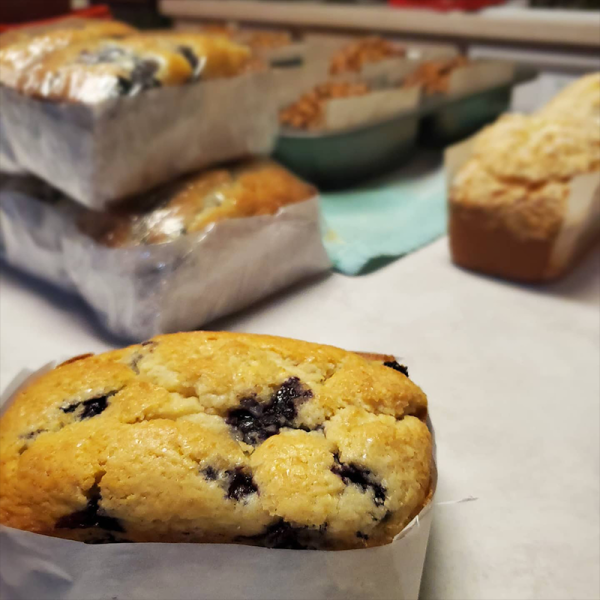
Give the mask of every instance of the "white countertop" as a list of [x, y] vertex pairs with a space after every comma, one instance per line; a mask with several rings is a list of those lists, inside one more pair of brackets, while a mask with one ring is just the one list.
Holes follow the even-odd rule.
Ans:
[[[464, 272], [450, 265], [445, 240], [440, 241], [371, 275], [355, 278], [333, 275], [294, 289], [238, 316], [219, 323], [218, 327], [298, 337], [357, 350], [393, 353], [404, 357], [413, 379], [429, 393], [431, 415], [436, 429], [440, 478], [433, 528], [423, 580], [422, 599], [597, 599], [600, 595], [600, 513], [599, 509], [600, 427], [600, 251], [596, 251], [574, 274], [561, 283], [536, 288], [513, 285]], [[8, 271], [0, 277], [1, 384], [2, 388], [24, 367], [38, 367], [52, 359], [110, 348], [111, 341], [101, 336], [78, 301]], [[471, 497], [477, 500], [460, 503], [453, 502]]]

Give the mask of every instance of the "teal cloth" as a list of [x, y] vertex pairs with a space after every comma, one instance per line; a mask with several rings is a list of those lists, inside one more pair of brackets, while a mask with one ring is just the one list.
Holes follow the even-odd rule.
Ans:
[[446, 230], [446, 198], [445, 179], [442, 158], [439, 152], [422, 152], [407, 165], [395, 172], [351, 190], [322, 194], [321, 210], [325, 223], [324, 244], [336, 270], [349, 275], [356, 275], [372, 271], [390, 261], [414, 251], [443, 235]]

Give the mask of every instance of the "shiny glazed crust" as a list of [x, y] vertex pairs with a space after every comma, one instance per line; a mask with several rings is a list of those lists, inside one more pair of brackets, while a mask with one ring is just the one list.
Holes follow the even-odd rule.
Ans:
[[252, 57], [249, 49], [225, 38], [189, 33], [168, 32], [137, 33], [127, 26], [114, 22], [77, 29], [56, 30], [9, 45], [0, 50], [0, 82], [30, 96], [57, 101], [97, 103], [113, 97], [134, 95], [142, 91], [157, 87], [179, 85], [201, 78], [208, 79], [233, 76], [244, 72]]
[[98, 39], [116, 39], [135, 34], [137, 30], [123, 23], [112, 21], [78, 20], [73, 19], [45, 28], [37, 28], [18, 30], [0, 36], [0, 83], [18, 89], [24, 85], [26, 74], [35, 64], [54, 52], [62, 50], [70, 45], [88, 42]]
[[276, 337], [230, 333], [196, 332], [160, 336], [143, 344], [95, 356], [77, 357], [44, 375], [20, 392], [0, 422], [0, 522], [9, 526], [49, 535], [97, 543], [120, 541], [212, 542], [249, 544], [278, 548], [341, 549], [366, 547], [389, 543], [431, 498], [432, 440], [424, 421], [428, 410], [425, 394], [404, 374], [406, 369], [387, 357], [357, 354], [327, 346]]
[[122, 247], [143, 244], [156, 244], [171, 241], [184, 235], [201, 231], [209, 225], [226, 219], [275, 214], [282, 207], [306, 200], [316, 195], [316, 189], [300, 180], [280, 165], [270, 161], [255, 161], [234, 169], [214, 169], [184, 178], [177, 182], [163, 187], [140, 198], [139, 207], [131, 206], [112, 212], [97, 213], [92, 211], [85, 211], [78, 221], [82, 231], [104, 245], [112, 247]]

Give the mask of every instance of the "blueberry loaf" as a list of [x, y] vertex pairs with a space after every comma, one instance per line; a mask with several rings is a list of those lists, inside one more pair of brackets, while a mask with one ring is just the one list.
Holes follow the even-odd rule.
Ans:
[[[82, 30], [80, 35], [75, 35], [69, 30], [63, 34], [70, 41], [59, 44], [55, 42], [40, 54], [35, 50], [40, 44], [38, 36], [0, 50], [0, 82], [30, 96], [49, 100], [95, 104], [112, 97], [133, 95], [151, 88], [184, 84], [202, 78], [229, 77], [242, 73], [252, 59], [250, 50], [225, 38], [188, 33], [141, 33], [123, 36], [85, 34], [88, 30]], [[28, 56], [27, 60], [14, 60], [16, 46], [22, 47], [20, 52]], [[59, 30], [49, 34], [57, 38], [62, 34]], [[119, 23], [113, 26], [118, 31]]]
[[315, 188], [297, 178], [283, 167], [271, 161], [258, 160], [235, 168], [225, 168], [206, 171], [187, 177], [147, 194], [125, 207], [120, 207], [111, 212], [98, 213], [84, 210], [79, 217], [79, 229], [102, 244], [111, 247], [118, 247], [169, 242], [184, 235], [201, 231], [209, 225], [226, 219], [275, 214], [282, 207], [309, 199], [316, 194]]
[[50, 26], [25, 28], [6, 33], [0, 36], [0, 83], [13, 87], [18, 86], [33, 65], [55, 51], [61, 50], [72, 44], [92, 41], [98, 39], [116, 39], [137, 33], [135, 29], [123, 23], [115, 21], [106, 21], [71, 19]]
[[569, 204], [573, 181], [578, 176], [600, 172], [600, 121], [597, 111], [600, 106], [600, 73], [585, 78], [565, 90], [546, 107], [533, 116], [507, 115], [483, 131], [475, 141], [472, 155], [455, 176], [450, 189], [450, 214], [449, 229], [451, 250], [454, 262], [467, 268], [515, 280], [537, 281], [555, 278], [566, 272], [575, 259], [597, 234], [599, 222], [598, 199], [593, 197], [576, 205]]
[[375, 546], [390, 542], [429, 500], [432, 469], [432, 439], [426, 423], [427, 398], [409, 378], [406, 368], [389, 357], [356, 354], [331, 347], [276, 337], [230, 333], [194, 332], [161, 336], [145, 343], [108, 353], [74, 358], [34, 381], [15, 398], [0, 422], [0, 522], [10, 527], [92, 543], [119, 542], [185, 542], [236, 543], [290, 549], [345, 549]]

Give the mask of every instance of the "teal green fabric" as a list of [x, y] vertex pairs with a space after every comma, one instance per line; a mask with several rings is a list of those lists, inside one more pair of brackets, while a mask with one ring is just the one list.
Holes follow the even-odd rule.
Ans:
[[389, 261], [410, 253], [442, 236], [446, 230], [446, 199], [445, 178], [441, 154], [437, 152], [422, 152], [406, 166], [391, 174], [353, 189], [338, 192], [322, 193], [321, 207], [325, 226], [324, 243], [336, 270], [349, 275], [356, 275], [371, 271]]

